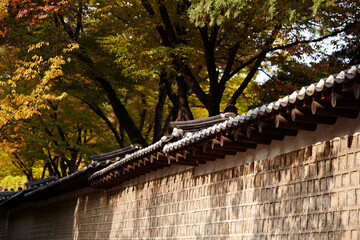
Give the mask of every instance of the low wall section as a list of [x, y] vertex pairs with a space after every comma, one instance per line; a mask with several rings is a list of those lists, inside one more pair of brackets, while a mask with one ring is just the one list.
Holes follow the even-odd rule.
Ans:
[[131, 183], [108, 190], [85, 189], [35, 203], [26, 203], [1, 215], [0, 239], [360, 239], [360, 137], [357, 135], [325, 142], [277, 156], [223, 170], [199, 175], [195, 173], [195, 168], [185, 168], [174, 174], [136, 184]]

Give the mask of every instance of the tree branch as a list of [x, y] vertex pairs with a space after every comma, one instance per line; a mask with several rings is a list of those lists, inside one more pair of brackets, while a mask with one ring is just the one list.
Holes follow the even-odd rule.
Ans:
[[49, 161], [48, 168], [51, 175], [54, 174], [58, 177], [61, 177], [61, 174], [59, 170], [58, 169], [56, 159], [57, 161], [59, 157], [57, 156], [54, 157], [54, 159], [51, 155], [50, 149], [48, 148], [47, 147], [48, 156], [50, 163]]
[[45, 122], [41, 119], [40, 115], [38, 116], [40, 121], [44, 127], [45, 132], [52, 138], [52, 141], [55, 145], [56, 146], [60, 145], [58, 143], [54, 138], [52, 131], [50, 131], [50, 129], [46, 126]]
[[224, 72], [222, 76], [219, 84], [220, 88], [223, 87], [225, 87], [227, 81], [231, 78], [230, 75], [232, 67], [233, 66], [237, 51], [238, 51], [240, 45], [238, 41], [234, 46], [230, 49], [226, 65]]
[[79, 7], [79, 11], [77, 13], [77, 22], [74, 35], [74, 40], [77, 41], [79, 37], [80, 31], [82, 28], [82, 20], [83, 8], [81, 2]]
[[120, 100], [115, 90], [112, 85], [99, 69], [98, 72], [94, 63], [90, 57], [85, 53], [87, 52], [74, 51], [75, 55], [77, 56], [79, 60], [86, 64], [90, 67], [89, 74], [95, 82], [97, 82], [102, 88], [106, 94], [109, 101], [118, 120], [124, 128], [131, 141], [140, 143], [144, 147], [148, 145], [141, 133], [138, 129], [125, 107]]
[[298, 40], [292, 43], [287, 44], [285, 45], [272, 48], [266, 51], [266, 53], [271, 52], [278, 50], [281, 50], [289, 48], [297, 45], [304, 44], [319, 42], [324, 40], [330, 37], [336, 36], [337, 35], [350, 29], [355, 26], [356, 22], [352, 23], [347, 25], [347, 26], [340, 30], [335, 31], [327, 35], [314, 39], [305, 40], [301, 41]]
[[227, 105], [231, 105], [229, 104], [235, 105], [238, 98], [243, 92], [250, 82], [256, 73], [263, 60], [265, 59], [265, 56], [262, 57], [257, 59], [254, 65], [240, 86], [235, 92], [228, 102]]
[[270, 52], [273, 52], [277, 50], [281, 50], [285, 49], [290, 48], [297, 45], [311, 43], [319, 42], [328, 38], [331, 37], [335, 36], [350, 29], [355, 26], [356, 22], [353, 23], [348, 25], [342, 29], [340, 30], [335, 31], [327, 35], [314, 39], [310, 40], [306, 40], [300, 41], [298, 40], [292, 43], [291, 43], [281, 46], [265, 49], [242, 64], [234, 70], [229, 74], [228, 80], [235, 75], [241, 70], [252, 63], [264, 54], [266, 54]]
[[[140, 116], [139, 131], [142, 132], [145, 122], [146, 116], [146, 111], [147, 113], [146, 107], [145, 109], [141, 111]], [[145, 100], [145, 95], [143, 94], [141, 94], [141, 101], [144, 106], [147, 106], [146, 99]]]
[[12, 161], [12, 163], [22, 171], [26, 176], [28, 180], [29, 181], [33, 181], [34, 179], [33, 180], [32, 165], [34, 164], [29, 165], [29, 167], [28, 168], [25, 164], [16, 153], [13, 153], [13, 155], [16, 159], [16, 161]]
[[[184, 79], [186, 82], [194, 92], [201, 102], [206, 106], [208, 102], [208, 99], [206, 94], [202, 89], [199, 84], [192, 72], [189, 66], [185, 63], [185, 59], [179, 58], [173, 54], [170, 54], [174, 60], [174, 65], [178, 66], [179, 70], [183, 73]], [[161, 25], [157, 25], [156, 28], [162, 40], [163, 45], [168, 47], [175, 48], [175, 46], [178, 42], [170, 21], [166, 8], [163, 4], [162, 0], [159, 0], [160, 7], [159, 8], [163, 23], [165, 26], [165, 30]], [[142, 0], [142, 5], [152, 18], [153, 16], [154, 18], [155, 12], [148, 0]]]
[[166, 73], [162, 72], [160, 75], [159, 90], [158, 102], [157, 102], [155, 110], [154, 128], [153, 139], [153, 143], [154, 143], [159, 140], [162, 136], [161, 133], [162, 133], [163, 113], [163, 109], [165, 102], [167, 93], [166, 92], [166, 88], [165, 84], [166, 78]]
[[117, 142], [122, 149], [124, 147], [123, 142], [120, 137], [115, 127], [100, 108], [100, 107], [93, 103], [88, 102], [90, 101], [83, 100], [90, 108], [93, 111], [102, 119], [103, 119], [114, 135]]
[[206, 106], [208, 105], [208, 98], [207, 94], [203, 91], [199, 83], [193, 74], [189, 66], [182, 61], [184, 60], [177, 60], [178, 63], [184, 75], [184, 79], [185, 81], [190, 87], [201, 102]]
[[77, 138], [77, 145], [80, 145], [82, 141], [82, 126], [81, 128], [80, 124], [76, 124], [77, 126], [78, 137]]
[[148, 12], [150, 16], [154, 16], [155, 14], [155, 12], [152, 7], [148, 0], [141, 0], [141, 2], [146, 11]]
[[177, 38], [174, 30], [166, 8], [163, 0], [158, 0], [159, 7], [159, 11], [161, 16], [162, 21], [165, 26], [165, 27], [167, 34], [173, 45], [177, 45], [178, 44], [178, 40]]
[[235, 92], [231, 98], [228, 103], [228, 105], [233, 104], [231, 105], [235, 105], [238, 98], [243, 92], [250, 82], [256, 73], [262, 62], [265, 58], [266, 57], [266, 53], [276, 39], [279, 33], [282, 26], [282, 24], [276, 24], [272, 32], [270, 37], [266, 40], [265, 45], [262, 51], [262, 53], [257, 59], [250, 71], [240, 86]]
[[170, 101], [172, 102], [174, 106], [178, 104], [178, 97], [173, 91], [173, 89], [170, 82], [169, 82], [168, 78], [164, 77], [162, 80], [164, 83], [166, 92], [169, 97]]
[[58, 16], [60, 20], [61, 24], [62, 24], [65, 31], [69, 36], [70, 38], [71, 39], [75, 41], [76, 41], [76, 39], [74, 33], [69, 24], [67, 24], [64, 20], [64, 18], [62, 14], [58, 14]]
[[242, 64], [229, 74], [229, 76], [228, 80], [232, 78], [235, 75], [241, 70], [249, 65], [256, 60], [261, 56], [265, 53], [264, 52], [260, 52], [260, 53], [249, 59], [249, 60]]

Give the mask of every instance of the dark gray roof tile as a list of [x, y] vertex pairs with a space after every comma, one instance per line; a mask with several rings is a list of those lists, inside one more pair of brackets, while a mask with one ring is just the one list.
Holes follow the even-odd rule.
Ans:
[[167, 153], [176, 150], [185, 146], [201, 140], [209, 136], [220, 132], [233, 127], [236, 127], [246, 122], [251, 120], [256, 119], [266, 114], [271, 114], [282, 107], [287, 107], [291, 104], [294, 104], [298, 101], [304, 100], [305, 98], [313, 96], [315, 93], [324, 91], [335, 86], [335, 84], [340, 84], [353, 79], [360, 73], [360, 65], [355, 65], [357, 66], [352, 66], [349, 70], [343, 71], [338, 74], [331, 75], [327, 78], [321, 79], [316, 83], [314, 83], [309, 86], [300, 88], [300, 91], [295, 91], [291, 94], [282, 98], [278, 99], [277, 101], [266, 104], [258, 108], [252, 109], [245, 113], [235, 117], [231, 117], [225, 121], [203, 129], [188, 136], [176, 142], [165, 145], [162, 152]]

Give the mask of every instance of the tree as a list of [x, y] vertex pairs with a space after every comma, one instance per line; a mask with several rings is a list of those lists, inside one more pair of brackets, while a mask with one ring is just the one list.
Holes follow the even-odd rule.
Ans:
[[[85, 78], [89, 79], [96, 83], [106, 95], [118, 120], [127, 132], [129, 137], [133, 141], [137, 141], [146, 146], [147, 144], [142, 135], [131, 118], [118, 96], [117, 91], [111, 82], [110, 77], [113, 77], [114, 73], [109, 74], [101, 68], [105, 65], [97, 62], [97, 58], [102, 58], [100, 50], [95, 56], [91, 56], [94, 45], [96, 46], [96, 39], [88, 37], [89, 32], [85, 30], [86, 25], [84, 21], [88, 3], [83, 1], [72, 1], [65, 5], [54, 1], [25, 3], [15, 1], [9, 3], [9, 15], [6, 19], [6, 27], [12, 30], [3, 39], [6, 44], [18, 47], [33, 41], [48, 40], [50, 48], [48, 54], [43, 58], [48, 58], [51, 56], [63, 56], [58, 50], [69, 44], [79, 46], [71, 52], [73, 62], [76, 62], [76, 66], [81, 68], [76, 70], [81, 72]], [[25, 34], [26, 38], [19, 38], [20, 34]], [[31, 32], [37, 32], [38, 36], [33, 36]], [[69, 75], [73, 72], [66, 72], [65, 76]], [[54, 33], [54, 35], [49, 35], [49, 33]], [[116, 76], [122, 78], [122, 75]], [[22, 57], [26, 56], [25, 53]], [[106, 67], [105, 70], [110, 68]]]
[[[205, 1], [169, 0], [92, 1], [80, 0], [62, 1], [8, 0], [0, 4], [0, 28], [3, 36], [0, 41], [1, 56], [0, 63], [2, 83], [0, 121], [3, 130], [30, 136], [29, 131], [47, 141], [38, 145], [49, 150], [52, 156], [38, 149], [44, 155], [35, 158], [54, 162], [57, 167], [46, 167], [61, 177], [77, 168], [80, 151], [77, 146], [88, 146], [84, 141], [76, 143], [77, 135], [106, 126], [105, 139], [95, 138], [98, 147], [112, 135], [114, 141], [121, 147], [137, 141], [144, 146], [159, 139], [167, 131], [170, 120], [184, 120], [218, 114], [227, 104], [238, 104], [242, 112], [249, 106], [253, 106], [282, 95], [293, 90], [292, 75], [305, 81], [310, 78], [301, 71], [295, 72], [288, 69], [309, 69], [309, 65], [299, 63], [299, 57], [317, 52], [320, 41], [342, 34], [349, 36], [349, 43], [354, 46], [354, 56], [358, 45], [350, 39], [357, 39], [358, 2], [348, 3], [344, 1], [248, 1], [243, 0], [226, 2], [215, 0]], [[271, 80], [262, 87], [252, 82], [259, 69], [268, 65], [277, 67], [277, 73], [269, 76]], [[58, 112], [69, 108], [78, 109], [81, 116], [87, 112], [95, 124], [90, 126], [85, 119], [69, 122], [67, 118], [62, 118]], [[334, 63], [347, 57], [340, 50], [335, 61], [323, 53], [318, 57]], [[272, 96], [260, 94], [264, 86], [265, 89], [282, 88]], [[324, 60], [316, 63], [318, 67], [325, 69]], [[18, 122], [23, 130], [14, 128]], [[250, 104], [244, 102], [252, 96]], [[36, 128], [37, 124], [41, 124], [43, 128]], [[21, 160], [24, 154], [17, 154]], [[60, 162], [66, 163], [63, 169]], [[260, 93], [252, 94], [252, 90]], [[11, 144], [17, 144], [10, 139]]]
[[[112, 44], [121, 42], [124, 47], [130, 42], [140, 43], [144, 50], [145, 43], [154, 42], [159, 38], [162, 46], [154, 46], [146, 51], [161, 53], [166, 52], [164, 59], [172, 64], [173, 68], [177, 73], [177, 86], [187, 85], [209, 112], [209, 116], [220, 113], [219, 107], [228, 81], [243, 70], [248, 73], [242, 83], [235, 91], [228, 101], [229, 104], [234, 104], [253, 78], [261, 65], [266, 61], [270, 61], [290, 49], [294, 55], [310, 54], [317, 50], [317, 46], [308, 45], [337, 35], [357, 29], [357, 3], [351, 3], [355, 6], [348, 7], [346, 2], [336, 1], [329, 1], [324, 3], [305, 1], [301, 2], [283, 1], [235, 1], [227, 2], [214, 0], [210, 1], [154, 1], [144, 0], [140, 2], [134, 0], [128, 4], [124, 2], [110, 12], [119, 15], [124, 12], [131, 13], [121, 18], [130, 33], [128, 36], [121, 35], [113, 36]], [[123, 59], [121, 52], [125, 49], [116, 45], [114, 51]], [[157, 37], [146, 32], [157, 32]], [[135, 13], [129, 8], [140, 9]], [[145, 33], [139, 36], [138, 32]], [[132, 22], [134, 16], [138, 17]], [[142, 27], [138, 24], [140, 20]], [[123, 40], [127, 38], [128, 42]]]
[[3, 150], [9, 155], [13, 162], [27, 177], [29, 181], [33, 180], [32, 168], [40, 162], [42, 162], [44, 176], [46, 171], [51, 175], [59, 177], [63, 177], [75, 172], [82, 166], [89, 163], [89, 156], [94, 154], [98, 151], [108, 151], [114, 147], [109, 136], [103, 133], [107, 126], [95, 114], [87, 112], [87, 105], [72, 97], [68, 97], [64, 99], [56, 102], [48, 101], [48, 105], [51, 109], [51, 111], [44, 110], [32, 118], [20, 121], [12, 122], [5, 126], [1, 132], [1, 137], [3, 141], [1, 144]]

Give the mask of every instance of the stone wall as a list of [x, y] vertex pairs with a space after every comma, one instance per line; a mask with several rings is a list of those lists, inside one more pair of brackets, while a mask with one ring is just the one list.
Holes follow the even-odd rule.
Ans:
[[356, 136], [328, 141], [288, 153], [224, 170], [199, 175], [195, 173], [195, 168], [186, 169], [174, 174], [136, 184], [129, 184], [108, 190], [86, 189], [36, 203], [28, 203], [1, 215], [0, 239], [218, 239], [360, 239], [360, 136]]

